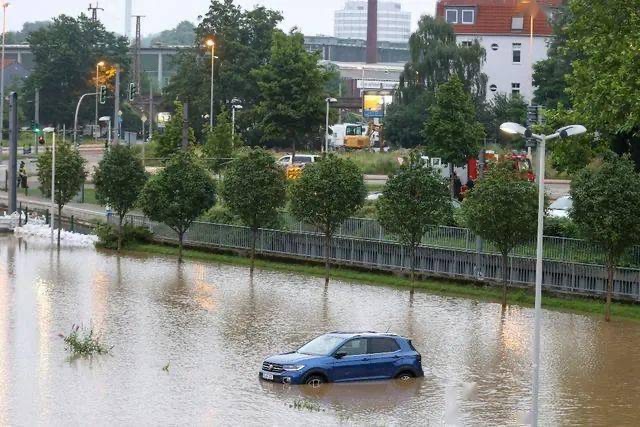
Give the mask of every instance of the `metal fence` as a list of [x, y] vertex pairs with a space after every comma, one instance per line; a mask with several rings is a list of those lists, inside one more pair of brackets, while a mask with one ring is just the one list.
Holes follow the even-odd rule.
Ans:
[[[465, 249], [455, 249], [421, 246], [417, 252], [416, 267], [419, 272], [437, 276], [465, 279], [475, 279], [478, 260], [485, 279], [495, 281], [502, 277], [501, 257], [495, 254], [485, 253], [478, 258], [475, 252]], [[343, 236], [334, 237], [330, 255], [335, 264], [391, 271], [408, 270], [410, 260], [403, 246], [396, 243], [382, 240], [347, 237]], [[574, 262], [546, 261], [544, 265], [543, 282], [545, 288], [559, 292], [599, 296], [606, 292], [606, 271], [603, 266]], [[256, 250], [261, 254], [318, 261], [323, 259], [323, 236], [317, 233], [305, 231], [259, 230]], [[249, 250], [251, 234], [248, 228], [230, 225], [195, 222], [185, 236], [185, 244], [201, 247], [236, 250]], [[640, 269], [621, 268], [616, 271], [614, 293], [616, 298], [640, 301]], [[515, 254], [510, 259], [509, 275], [512, 283], [527, 286], [535, 284], [535, 259]], [[150, 228], [157, 240], [177, 242], [176, 233], [163, 224], [152, 222], [141, 216], [128, 215], [125, 222]]]
[[[595, 246], [584, 240], [560, 237], [544, 236], [544, 259], [551, 260], [603, 265], [605, 260], [603, 252]], [[468, 251], [477, 251], [477, 236], [467, 228], [440, 226], [431, 226], [421, 241], [423, 245], [438, 248], [460, 249]], [[349, 237], [392, 242], [398, 241], [395, 236], [385, 232], [382, 226], [374, 219], [356, 218], [349, 218], [340, 227], [335, 235], [341, 237]], [[285, 212], [282, 216], [283, 220], [283, 230], [301, 232], [320, 233], [316, 227], [298, 221], [289, 214]], [[640, 246], [633, 246], [621, 260], [621, 265], [629, 267], [640, 267]], [[536, 255], [536, 244], [532, 242], [518, 247], [512, 253], [517, 256], [532, 257]], [[499, 252], [492, 244], [484, 242], [481, 249], [482, 253], [498, 254]]]

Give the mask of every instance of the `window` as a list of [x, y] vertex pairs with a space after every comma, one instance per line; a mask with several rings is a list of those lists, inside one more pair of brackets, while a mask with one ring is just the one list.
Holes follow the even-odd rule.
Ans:
[[520, 94], [520, 83], [512, 83], [512, 95], [516, 95]]
[[521, 63], [521, 43], [513, 43], [512, 45], [513, 49], [512, 58], [513, 63], [517, 64]]
[[462, 41], [461, 44], [464, 47], [472, 47], [473, 43], [472, 41], [464, 40], [466, 41]]
[[465, 24], [474, 24], [474, 16], [475, 12], [474, 9], [463, 9], [462, 12], [462, 23]]
[[397, 351], [400, 349], [397, 343], [394, 339], [390, 338], [369, 338], [368, 349], [367, 354], [384, 353], [388, 353]]
[[497, 90], [497, 85], [493, 84], [489, 86], [489, 88], [491, 92], [496, 92]]
[[521, 17], [512, 17], [512, 30], [523, 30], [524, 28], [524, 17], [520, 16]]
[[496, 43], [494, 43], [491, 45], [491, 49], [495, 51], [497, 51], [499, 47], [500, 46]]
[[456, 9], [446, 9], [446, 19], [447, 23], [454, 24], [458, 23], [458, 10]]
[[355, 339], [349, 341], [342, 346], [337, 352], [344, 352], [347, 356], [354, 355], [366, 354], [367, 350], [367, 339], [363, 338]]
[[303, 354], [320, 355], [327, 355], [342, 342], [344, 341], [344, 338], [338, 336], [328, 335], [323, 335], [311, 341], [299, 349], [298, 352]]

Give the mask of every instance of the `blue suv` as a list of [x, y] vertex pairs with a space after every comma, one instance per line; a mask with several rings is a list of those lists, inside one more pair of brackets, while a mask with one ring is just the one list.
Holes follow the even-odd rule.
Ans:
[[404, 380], [423, 376], [421, 356], [416, 350], [409, 339], [394, 334], [370, 332], [332, 332], [316, 338], [295, 351], [269, 357], [263, 363], [259, 376], [262, 380], [291, 384], [307, 384], [316, 386], [328, 382], [341, 382], [359, 380], [374, 380], [398, 378]]

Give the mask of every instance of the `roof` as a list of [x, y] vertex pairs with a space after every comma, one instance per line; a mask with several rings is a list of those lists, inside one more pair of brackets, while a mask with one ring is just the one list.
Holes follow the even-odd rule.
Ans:
[[367, 337], [374, 336], [381, 336], [396, 337], [400, 337], [396, 334], [392, 333], [387, 333], [372, 331], [333, 331], [328, 334], [335, 335], [340, 335], [348, 337], [363, 336]]
[[[444, 18], [446, 8], [455, 7], [473, 7], [476, 11], [474, 24], [453, 24], [456, 34], [503, 35], [529, 35], [531, 30], [531, 17], [533, 17], [533, 33], [537, 36], [553, 36], [553, 30], [549, 21], [549, 13], [552, 9], [560, 7], [565, 0], [439, 0], [437, 4], [436, 15]], [[524, 17], [524, 28], [520, 30], [512, 30], [512, 17]]]

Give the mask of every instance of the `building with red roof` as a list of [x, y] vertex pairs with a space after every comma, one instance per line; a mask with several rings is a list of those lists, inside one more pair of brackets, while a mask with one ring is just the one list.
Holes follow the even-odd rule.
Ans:
[[520, 94], [528, 100], [532, 100], [534, 89], [532, 82], [533, 64], [547, 58], [548, 45], [553, 34], [551, 19], [565, 0], [438, 0], [436, 14], [453, 25], [459, 42], [464, 43], [472, 43], [476, 40], [485, 48], [487, 56], [484, 71], [488, 77], [488, 90], [489, 98], [498, 93]]

